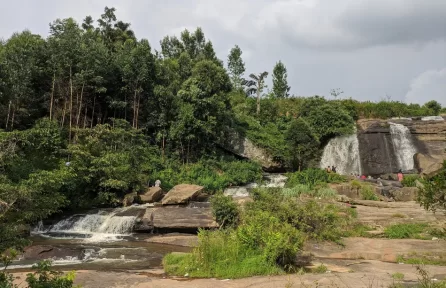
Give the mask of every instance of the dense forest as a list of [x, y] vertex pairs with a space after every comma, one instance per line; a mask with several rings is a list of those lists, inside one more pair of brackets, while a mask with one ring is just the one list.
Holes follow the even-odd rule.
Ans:
[[212, 194], [228, 186], [259, 180], [262, 171], [258, 164], [238, 159], [221, 148], [232, 133], [239, 133], [265, 149], [289, 171], [316, 166], [322, 147], [332, 137], [353, 133], [356, 119], [438, 115], [443, 110], [439, 103], [431, 101], [422, 106], [394, 101], [360, 102], [342, 96], [342, 91], [334, 88], [327, 99], [322, 96], [302, 97], [289, 94], [286, 65], [279, 60], [272, 70], [272, 90], [264, 83], [269, 75], [267, 71], [246, 72], [240, 47], [234, 46], [227, 58], [226, 64], [216, 56], [212, 43], [199, 27], [194, 31], [184, 30], [179, 37], [167, 36], [160, 41], [160, 51], [156, 51], [146, 39], [138, 39], [128, 23], [118, 20], [114, 8], [106, 8], [98, 20], [87, 16], [81, 24], [70, 18], [57, 20], [50, 24], [50, 35], [44, 38], [29, 31], [18, 32], [0, 43], [0, 251], [7, 247], [18, 245], [17, 238], [29, 224], [64, 210], [118, 205], [126, 193], [143, 191], [146, 184], [160, 179], [165, 190], [181, 182], [201, 184]]

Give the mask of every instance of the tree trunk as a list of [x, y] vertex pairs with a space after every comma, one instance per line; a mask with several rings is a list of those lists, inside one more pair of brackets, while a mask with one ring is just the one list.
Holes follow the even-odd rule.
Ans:
[[68, 141], [69, 143], [71, 142], [72, 124], [72, 116], [73, 98], [73, 92], [72, 75], [72, 68], [70, 65], [70, 101], [69, 110], [70, 108], [69, 117], [69, 137]]
[[165, 130], [163, 131], [162, 142], [162, 162], [164, 163], [165, 147]]
[[134, 128], [138, 129], [138, 121], [139, 117], [140, 101], [140, 97], [141, 99], [140, 93], [138, 93], [137, 100], [136, 116], [136, 127]]
[[55, 73], [54, 71], [53, 77], [52, 86], [50, 102], [50, 115], [49, 117], [51, 121], [52, 119], [52, 115], [53, 105], [54, 97], [55, 81]]
[[7, 131], [9, 122], [11, 108], [12, 100], [9, 101], [8, 110], [6, 122], [6, 126], [5, 128]]
[[87, 107], [89, 106], [85, 105], [84, 121], [83, 126], [84, 130], [86, 128], [87, 114]]
[[84, 81], [82, 84], [80, 99], [78, 109], [78, 113], [76, 123], [76, 125], [79, 129], [79, 124], [81, 112], [82, 106], [83, 97], [84, 85]]
[[136, 126], [136, 100], [137, 94], [137, 90], [136, 88], [134, 92], [133, 103], [133, 118], [132, 127], [135, 128]]
[[12, 105], [12, 110], [11, 125], [11, 130], [13, 130], [14, 123], [15, 117], [15, 106], [17, 105]]
[[95, 103], [96, 95], [94, 96], [93, 107], [92, 113], [91, 124], [91, 128], [93, 128], [94, 116], [95, 107]]
[[62, 117], [61, 126], [63, 129], [65, 120], [66, 108], [67, 102], [65, 98], [64, 103], [64, 107], [62, 113]]
[[257, 115], [261, 114], [260, 113], [260, 84], [257, 90]]

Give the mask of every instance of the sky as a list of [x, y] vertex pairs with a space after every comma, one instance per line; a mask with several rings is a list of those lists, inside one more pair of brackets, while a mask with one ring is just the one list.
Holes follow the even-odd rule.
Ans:
[[374, 101], [388, 99], [422, 104], [430, 100], [436, 100], [446, 107], [446, 0], [223, 0], [78, 0], [74, 1], [52, 0], [0, 0], [0, 38], [6, 39], [13, 33], [27, 29], [46, 37], [49, 31], [49, 24], [56, 19], [72, 17], [80, 22], [88, 15], [98, 20], [105, 6], [115, 7], [118, 19], [130, 23], [138, 38], [145, 38], [149, 40], [153, 48], [159, 50], [159, 41], [166, 35], [179, 35], [182, 30], [201, 27], [208, 39], [212, 41], [218, 57], [226, 62], [229, 51], [236, 44], [240, 46], [246, 66], [246, 76], [251, 73], [269, 72], [269, 88], [271, 88], [271, 73], [276, 62], [280, 60], [286, 65], [291, 93], [298, 96], [320, 95], [330, 97], [330, 90], [337, 88], [344, 92], [340, 97]]

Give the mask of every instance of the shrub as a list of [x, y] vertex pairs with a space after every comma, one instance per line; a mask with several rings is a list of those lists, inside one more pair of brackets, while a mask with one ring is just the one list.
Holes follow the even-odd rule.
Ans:
[[259, 275], [269, 275], [282, 273], [284, 268], [292, 267], [295, 262], [297, 253], [302, 247], [304, 238], [301, 233], [286, 223], [282, 223], [278, 218], [267, 212], [262, 212], [255, 215], [251, 215], [246, 218], [237, 230], [208, 231], [200, 230], [199, 235], [199, 244], [191, 254], [184, 255], [168, 254], [163, 261], [166, 272], [170, 274], [181, 275], [188, 273], [190, 277], [238, 278]]
[[442, 210], [446, 210], [446, 160], [443, 165], [443, 169], [436, 175], [432, 177], [422, 180], [423, 188], [419, 191], [417, 200], [423, 205], [425, 209], [435, 211], [438, 209]]
[[360, 189], [361, 198], [364, 200], [380, 201], [378, 200], [380, 200], [378, 196], [373, 192], [372, 187], [371, 187], [368, 185], [362, 185], [362, 187]]
[[406, 175], [401, 182], [404, 187], [416, 187], [416, 181], [420, 179], [420, 176], [418, 175]]
[[385, 227], [384, 233], [388, 238], [395, 239], [417, 238], [421, 238], [419, 234], [424, 232], [428, 226], [427, 224], [421, 223], [404, 223], [402, 224], [398, 224], [392, 225], [386, 228]]
[[220, 225], [220, 226], [225, 228], [230, 227], [234, 227], [238, 224], [239, 218], [239, 212], [237, 204], [233, 200], [231, 196], [225, 196], [221, 194], [217, 194], [211, 198], [212, 210], [214, 216], [216, 220]]
[[320, 169], [308, 169], [301, 171], [287, 174], [288, 180], [285, 187], [291, 188], [299, 184], [307, 185], [311, 188], [324, 183], [340, 183], [346, 181], [346, 177], [335, 173], [328, 173], [327, 171]]

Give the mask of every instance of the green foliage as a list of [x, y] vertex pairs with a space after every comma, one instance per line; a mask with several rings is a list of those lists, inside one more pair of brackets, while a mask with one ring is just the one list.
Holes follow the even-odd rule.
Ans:
[[317, 266], [313, 271], [313, 273], [318, 274], [323, 274], [327, 272], [328, 270], [328, 269], [325, 265], [321, 264]]
[[434, 211], [439, 210], [446, 210], [446, 161], [443, 165], [443, 169], [436, 175], [426, 179], [422, 181], [423, 188], [419, 190], [418, 196], [418, 200], [425, 209]]
[[[36, 272], [27, 274], [26, 281], [28, 285], [27, 288], [69, 288], [74, 287], [73, 282], [75, 278], [75, 271], [70, 272], [65, 275], [61, 272], [57, 272], [52, 269], [52, 262], [49, 260], [44, 260], [33, 266], [33, 269], [36, 269]], [[13, 284], [14, 280], [13, 275], [6, 272], [6, 267], [11, 264], [13, 259], [17, 256], [17, 252], [13, 250], [9, 250], [7, 254], [3, 254], [1, 259], [5, 269], [0, 272], [0, 287], [5, 288], [17, 288], [20, 286]], [[21, 285], [20, 287], [25, 287]]]
[[405, 187], [416, 187], [416, 184], [417, 180], [420, 181], [420, 176], [418, 175], [405, 175], [401, 183]]
[[362, 185], [360, 189], [360, 194], [362, 199], [365, 200], [379, 201], [380, 200], [379, 198], [374, 192], [371, 186], [369, 185]]
[[284, 188], [282, 189], [282, 193], [287, 197], [298, 197], [302, 195], [310, 197], [319, 198], [333, 198], [337, 195], [336, 191], [330, 188], [326, 187], [316, 187], [312, 189], [307, 185], [301, 184], [299, 184], [291, 188]]
[[431, 110], [433, 115], [439, 115], [439, 114], [441, 110], [442, 109], [441, 104], [434, 100], [432, 100], [424, 104], [424, 108], [425, 107], [430, 110]]
[[397, 224], [389, 226], [385, 228], [384, 233], [388, 238], [395, 239], [417, 238], [420, 238], [419, 234], [425, 232], [428, 226], [427, 224], [417, 223], [405, 223], [401, 224]]
[[226, 228], [229, 227], [234, 227], [238, 224], [239, 218], [239, 212], [237, 204], [233, 200], [231, 196], [225, 196], [221, 194], [217, 194], [211, 198], [212, 210], [214, 216], [216, 220], [220, 225], [220, 227]]
[[319, 142], [317, 138], [313, 133], [310, 126], [301, 118], [292, 121], [290, 125], [286, 134], [286, 138], [289, 149], [289, 159], [291, 159], [291, 167], [299, 171], [303, 168], [307, 168], [310, 160], [314, 158], [314, 154], [317, 153]]
[[284, 64], [280, 61], [279, 60], [274, 67], [272, 76], [273, 80], [272, 79], [273, 85], [273, 93], [275, 97], [280, 98], [287, 98], [289, 95], [290, 86], [288, 86], [287, 77], [287, 70]]
[[346, 181], [346, 177], [335, 173], [328, 173], [327, 171], [320, 169], [307, 169], [305, 170], [287, 174], [288, 180], [285, 186], [291, 188], [299, 184], [307, 185], [311, 188], [326, 183], [340, 183]]
[[185, 183], [196, 184], [204, 186], [206, 191], [212, 193], [222, 190], [230, 186], [235, 186], [252, 182], [259, 182], [263, 174], [261, 168], [257, 163], [246, 161], [224, 161], [204, 160], [193, 164], [188, 164], [182, 165], [174, 162], [165, 167], [154, 170], [149, 177], [151, 182], [153, 182], [158, 179], [162, 182], [161, 186], [167, 191], [177, 184]]
[[235, 90], [238, 90], [242, 88], [242, 76], [245, 71], [245, 64], [242, 59], [241, 57], [242, 55], [242, 51], [238, 45], [236, 45], [232, 48], [228, 57], [227, 63], [229, 72], [231, 77], [231, 81], [233, 86]]

